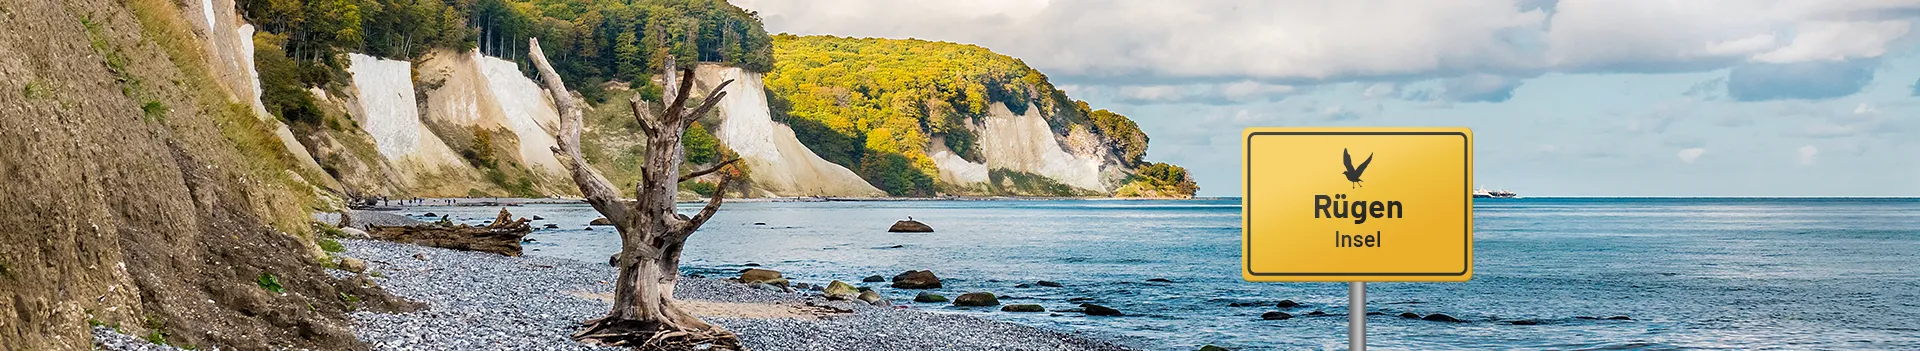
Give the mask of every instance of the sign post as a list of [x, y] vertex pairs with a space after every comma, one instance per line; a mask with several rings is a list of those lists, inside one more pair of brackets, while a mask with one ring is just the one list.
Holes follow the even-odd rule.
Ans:
[[1243, 173], [1242, 196], [1243, 226], [1243, 279], [1255, 282], [1349, 282], [1350, 350], [1365, 350], [1365, 282], [1458, 282], [1472, 279], [1472, 132], [1466, 128], [1248, 128], [1243, 133]]

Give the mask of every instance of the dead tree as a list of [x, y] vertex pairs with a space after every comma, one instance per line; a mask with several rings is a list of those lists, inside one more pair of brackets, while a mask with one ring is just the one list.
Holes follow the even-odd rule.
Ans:
[[[582, 112], [541, 50], [537, 39], [530, 39], [530, 56], [558, 109], [561, 120], [556, 153], [589, 204], [614, 224], [622, 238], [622, 249], [618, 257], [619, 271], [612, 310], [605, 317], [585, 322], [584, 328], [573, 335], [576, 340], [612, 346], [631, 346], [646, 349], [689, 349], [703, 346], [712, 350], [741, 349], [737, 336], [678, 307], [672, 297], [677, 278], [681, 253], [687, 238], [716, 213], [722, 202], [722, 192], [715, 192], [699, 212], [690, 217], [675, 212], [678, 183], [713, 172], [738, 160], [723, 161], [708, 169], [680, 175], [680, 164], [684, 161], [682, 138], [686, 130], [727, 94], [721, 90], [733, 81], [729, 80], [710, 90], [701, 104], [690, 109], [686, 106], [693, 83], [694, 69], [677, 69], [670, 56], [663, 69], [665, 113], [649, 119], [644, 102], [636, 96], [629, 103], [647, 141], [641, 180], [635, 187], [635, 200], [621, 200], [614, 185], [587, 163], [580, 150]], [[731, 180], [731, 172], [722, 172], [718, 188], [725, 189]]]

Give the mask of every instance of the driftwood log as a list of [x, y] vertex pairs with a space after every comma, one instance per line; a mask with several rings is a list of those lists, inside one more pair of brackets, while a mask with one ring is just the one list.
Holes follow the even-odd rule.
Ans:
[[493, 222], [487, 226], [475, 227], [463, 224], [450, 226], [437, 224], [398, 226], [370, 225], [369, 230], [370, 236], [376, 239], [427, 246], [451, 249], [496, 253], [508, 256], [522, 256], [521, 240], [533, 230], [526, 218], [514, 219], [504, 207]]

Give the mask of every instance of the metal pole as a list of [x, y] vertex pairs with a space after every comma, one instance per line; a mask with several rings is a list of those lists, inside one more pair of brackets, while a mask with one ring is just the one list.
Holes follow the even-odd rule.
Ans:
[[1349, 282], [1349, 351], [1365, 351], [1365, 319], [1366, 315], [1365, 298], [1365, 282]]

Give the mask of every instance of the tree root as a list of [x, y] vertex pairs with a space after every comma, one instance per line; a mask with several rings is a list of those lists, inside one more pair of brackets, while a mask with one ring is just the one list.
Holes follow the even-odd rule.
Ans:
[[583, 329], [575, 333], [573, 337], [576, 341], [610, 347], [629, 347], [643, 351], [675, 351], [690, 350], [741, 351], [745, 350], [734, 333], [718, 327], [700, 330], [688, 330], [674, 327], [664, 323], [621, 319], [603, 318], [587, 322]]

